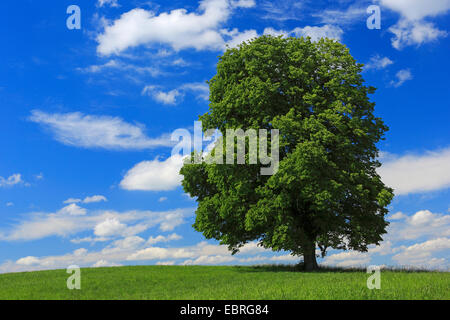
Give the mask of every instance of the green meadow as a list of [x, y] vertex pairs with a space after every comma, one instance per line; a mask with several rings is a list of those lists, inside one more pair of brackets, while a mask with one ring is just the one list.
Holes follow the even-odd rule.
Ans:
[[0, 299], [46, 299], [81, 300], [85, 299], [180, 300], [236, 300], [249, 299], [260, 300], [337, 299], [390, 299], [450, 299], [450, 272], [411, 271], [403, 270], [381, 270], [381, 289], [368, 290], [366, 283], [369, 276], [364, 270], [340, 269], [324, 269], [314, 272], [303, 272], [292, 266], [261, 266], [255, 267], [235, 266], [134, 266], [132, 267], [86, 268], [81, 269], [81, 290], [68, 290], [66, 284], [67, 279], [70, 275], [63, 270], [0, 274]]

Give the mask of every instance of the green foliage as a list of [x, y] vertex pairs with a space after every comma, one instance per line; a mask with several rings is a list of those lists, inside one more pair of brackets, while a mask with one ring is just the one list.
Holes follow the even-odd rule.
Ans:
[[264, 36], [227, 50], [220, 58], [216, 74], [210, 81], [210, 111], [200, 117], [204, 130], [217, 128], [224, 133], [226, 129], [280, 129], [280, 168], [274, 176], [261, 176], [260, 165], [185, 164], [181, 171], [184, 190], [199, 201], [194, 227], [209, 239], [217, 239], [235, 253], [248, 241], [256, 240], [267, 249], [290, 251], [294, 255], [314, 254], [315, 244], [320, 247], [324, 256], [328, 248], [366, 251], [369, 244], [379, 244], [388, 224], [385, 220], [386, 208], [393, 196], [393, 190], [385, 186], [376, 171], [379, 166], [377, 144], [388, 129], [380, 118], [374, 116], [374, 103], [367, 97], [376, 89], [365, 85], [361, 75], [362, 65], [357, 63], [344, 45], [329, 39], [313, 42], [309, 39]]
[[246, 299], [250, 300], [337, 299], [450, 299], [450, 273], [436, 272], [420, 272], [382, 271], [381, 290], [369, 290], [366, 285], [368, 275], [365, 271], [353, 270], [323, 270], [311, 273], [300, 273], [292, 267], [244, 267], [221, 266], [217, 267], [189, 266], [139, 266], [135, 267], [122, 267], [81, 269], [81, 290], [67, 290], [66, 281], [69, 275], [63, 270], [4, 274], [0, 274], [0, 300], [9, 299], [31, 299], [82, 300], [86, 299], [141, 300], [206, 300], [210, 299], [227, 300], [235, 300]]

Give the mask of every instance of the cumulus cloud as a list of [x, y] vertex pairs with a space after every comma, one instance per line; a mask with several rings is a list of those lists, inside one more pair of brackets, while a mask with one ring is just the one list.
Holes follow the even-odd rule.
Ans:
[[157, 244], [155, 243], [168, 242], [178, 240], [182, 239], [183, 238], [179, 235], [175, 233], [167, 236], [160, 235], [156, 237], [150, 237], [147, 242], [147, 244], [152, 245]]
[[159, 68], [152, 66], [140, 66], [132, 64], [126, 63], [122, 61], [116, 59], [112, 59], [102, 64], [97, 64], [91, 65], [87, 67], [81, 68], [77, 68], [78, 71], [85, 73], [95, 74], [107, 71], [115, 71], [113, 70], [124, 72], [131, 72], [135, 74], [147, 75], [147, 74], [153, 77], [159, 76], [162, 72]]
[[193, 260], [189, 259], [184, 261], [182, 265], [213, 265], [226, 263], [234, 261], [238, 260], [235, 257], [231, 256], [224, 256], [216, 255], [218, 256], [211, 255], [213, 256], [207, 256], [203, 255]]
[[14, 174], [6, 178], [0, 176], [0, 187], [8, 187], [13, 186], [18, 184], [23, 183], [22, 177], [21, 174]]
[[322, 38], [328, 38], [332, 39], [341, 40], [343, 34], [343, 30], [340, 27], [331, 25], [325, 25], [321, 26], [308, 26], [301, 28], [298, 27], [291, 31], [297, 36], [300, 37], [311, 37], [311, 41], [316, 41]]
[[87, 148], [97, 148], [117, 150], [140, 149], [146, 149], [161, 146], [169, 146], [173, 144], [168, 137], [162, 137], [154, 139], [148, 137], [144, 132], [145, 128], [143, 126], [135, 125], [126, 122], [120, 118], [107, 116], [85, 115], [79, 112], [62, 114], [60, 113], [50, 114], [37, 110], [33, 110], [29, 120], [42, 125], [51, 132], [56, 140], [66, 145]]
[[29, 266], [37, 264], [40, 262], [38, 258], [33, 256], [29, 256], [27, 257], [21, 258], [16, 261], [17, 264], [20, 265]]
[[[244, 255], [254, 255], [263, 252], [269, 252], [271, 250], [263, 249], [252, 242], [244, 246], [238, 255], [234, 256], [228, 251], [227, 246], [210, 244], [206, 242], [201, 242], [193, 246], [178, 248], [171, 248], [149, 247], [138, 251], [128, 256], [127, 260], [135, 261], [144, 260], [156, 260], [179, 259], [186, 259], [180, 264], [217, 264], [234, 261], [238, 262], [243, 260], [237, 257]], [[270, 261], [270, 257], [265, 257], [266, 261]]]
[[95, 195], [93, 196], [87, 197], [81, 202], [88, 204], [86, 203], [91, 203], [102, 202], [102, 201], [106, 202], [107, 200], [108, 199], [104, 196], [100, 195]]
[[103, 239], [109, 236], [133, 236], [150, 228], [158, 226], [161, 231], [170, 231], [185, 222], [185, 218], [193, 214], [193, 209], [178, 209], [166, 211], [157, 212], [151, 211], [129, 211], [121, 212], [100, 210], [82, 215], [75, 215], [55, 213], [35, 213], [28, 215], [22, 220], [8, 229], [0, 231], [0, 240], [9, 241], [27, 241], [40, 239], [52, 236], [56, 236], [65, 237], [86, 231], [94, 231], [96, 238], [88, 237], [88, 239], [76, 239], [74, 243], [79, 242], [90, 242], [87, 240]]
[[99, 7], [107, 6], [114, 7], [118, 7], [120, 6], [118, 2], [118, 0], [98, 0], [96, 6]]
[[226, 42], [226, 44], [225, 45], [232, 48], [237, 46], [245, 41], [246, 42], [258, 37], [258, 35], [257, 31], [252, 29], [250, 30], [246, 30], [241, 32], [236, 28], [235, 28], [231, 30], [222, 29], [220, 34], [226, 35], [231, 38]]
[[75, 238], [70, 240], [70, 242], [75, 244], [79, 244], [87, 242], [87, 243], [94, 244], [98, 242], [104, 242], [112, 240], [110, 239], [112, 238], [100, 237], [85, 237], [83, 238]]
[[162, 161], [158, 159], [151, 161], [144, 161], [137, 164], [131, 169], [126, 174], [122, 181], [120, 183], [120, 187], [126, 190], [155, 191], [168, 191], [173, 190], [181, 185], [182, 178], [179, 173], [183, 164], [183, 159], [181, 155], [174, 155]]
[[96, 263], [92, 265], [93, 268], [106, 267], [115, 267], [122, 266], [121, 264], [109, 262], [106, 260], [100, 259], [102, 260], [97, 261]]
[[139, 251], [128, 256], [126, 260], [131, 260], [135, 261], [140, 260], [154, 260], [165, 259], [172, 258], [170, 259], [189, 258], [192, 254], [191, 252], [184, 249], [179, 249], [154, 247], [150, 247]]
[[450, 148], [437, 151], [427, 152], [423, 154], [412, 154], [399, 157], [392, 155], [385, 160], [382, 159], [383, 165], [378, 170], [378, 172], [386, 184], [394, 189], [396, 195], [404, 195], [416, 193], [420, 193], [434, 191], [450, 187]]
[[[236, 28], [228, 29], [222, 28], [236, 8], [250, 8], [256, 5], [253, 0], [238, 1], [222, 0], [204, 0], [199, 3], [198, 11], [189, 13], [186, 9], [180, 9], [159, 13], [137, 8], [123, 14], [117, 19], [111, 23], [106, 24], [102, 33], [97, 36], [98, 45], [97, 50], [98, 54], [102, 56], [119, 55], [128, 49], [140, 46], [150, 46], [154, 44], [164, 44], [176, 51], [192, 48], [198, 50], [222, 51], [227, 47], [234, 47], [243, 42], [258, 37], [257, 30], [251, 29], [241, 31]], [[309, 36], [315, 41], [323, 37], [340, 40], [344, 31], [341, 28], [331, 23], [327, 23], [321, 26], [307, 26], [287, 32], [296, 36]], [[175, 91], [159, 93], [160, 98], [172, 104], [174, 100]], [[117, 61], [113, 60], [104, 65], [94, 66], [91, 71], [95, 71], [116, 66]], [[271, 28], [266, 31], [277, 31]], [[170, 96], [166, 97], [169, 92]]]
[[419, 46], [424, 43], [435, 41], [439, 38], [447, 36], [447, 32], [440, 30], [434, 26], [434, 24], [425, 19], [448, 13], [450, 9], [450, 0], [432, 0], [428, 1], [416, 0], [380, 0], [381, 5], [400, 14], [401, 18], [395, 25], [389, 28], [389, 31], [394, 34], [392, 40], [392, 46], [397, 49], [401, 49], [406, 46], [413, 45]]
[[383, 69], [393, 64], [393, 61], [387, 57], [381, 57], [380, 55], [376, 55], [372, 57], [371, 57], [368, 63], [365, 64], [364, 69], [367, 70], [373, 69], [374, 70], [378, 70]]
[[367, 253], [358, 252], [354, 251], [346, 251], [334, 254], [333, 254], [325, 258], [323, 265], [334, 265], [340, 267], [360, 267], [369, 264], [371, 260], [371, 256]]
[[251, 7], [254, 7], [256, 4], [255, 0], [232, 0], [231, 3], [232, 7], [253, 8]]
[[446, 37], [448, 32], [440, 30], [435, 27], [433, 23], [421, 21], [415, 21], [401, 20], [395, 25], [389, 28], [389, 31], [396, 36], [391, 40], [393, 47], [399, 50], [406, 46], [416, 45], [419, 46], [425, 43], [432, 42], [442, 37]]
[[146, 241], [144, 239], [138, 236], [128, 236], [128, 237], [118, 240], [114, 241], [112, 248], [127, 249], [133, 249], [138, 247]]
[[333, 39], [340, 41], [343, 35], [343, 31], [340, 27], [333, 25], [326, 24], [322, 26], [312, 26], [298, 27], [290, 31], [282, 30], [277, 30], [270, 27], [264, 29], [264, 34], [267, 35], [278, 36], [282, 35], [287, 36], [310, 37], [312, 41], [317, 41], [322, 38], [326, 38]]
[[141, 94], [151, 96], [154, 100], [163, 104], [170, 105], [174, 105], [177, 103], [177, 99], [182, 96], [182, 92], [176, 89], [171, 90], [167, 92], [163, 91], [160, 86], [150, 85], [146, 85], [143, 90]]
[[409, 80], [412, 80], [413, 78], [411, 71], [408, 69], [404, 69], [399, 71], [396, 73], [396, 80], [392, 80], [391, 83], [391, 85], [395, 87], [399, 87]]
[[170, 266], [175, 265], [175, 261], [159, 261], [155, 264], [157, 265], [162, 266]]
[[152, 97], [156, 101], [168, 105], [174, 105], [179, 103], [188, 92], [193, 93], [197, 98], [205, 101], [209, 100], [209, 86], [205, 83], [197, 82], [192, 83], [187, 83], [182, 85], [177, 88], [168, 91], [164, 91], [161, 86], [153, 85], [146, 85], [140, 94], [145, 95]]
[[182, 49], [193, 48], [197, 50], [223, 50], [226, 41], [220, 31], [220, 26], [228, 20], [234, 8], [240, 7], [247, 8], [254, 6], [254, 1], [204, 0], [199, 2], [198, 12], [189, 12], [185, 9], [176, 9], [169, 12], [163, 12], [159, 14], [139, 8], [134, 9], [121, 15], [121, 17], [105, 27], [103, 33], [99, 34], [97, 38], [98, 45], [97, 51], [100, 55], [107, 56], [113, 54], [119, 54], [127, 49], [143, 45], [150, 45], [155, 43], [168, 45], [177, 51]]
[[419, 0], [380, 0], [381, 5], [392, 10], [397, 12], [409, 20], [420, 20], [427, 17], [432, 17], [440, 15], [447, 13], [450, 9], [450, 0], [431, 0], [427, 1]]
[[450, 238], [438, 238], [419, 243], [406, 247], [405, 247], [403, 251], [393, 256], [392, 259], [398, 263], [402, 265], [407, 265], [417, 267], [434, 267], [443, 268], [448, 267], [448, 262], [446, 258], [442, 258], [432, 257], [433, 253], [450, 250]]
[[74, 198], [70, 198], [64, 201], [63, 203], [65, 204], [82, 203], [87, 204], [92, 203], [103, 202], [101, 201], [107, 202], [107, 198], [105, 196], [99, 195], [93, 195], [95, 196], [90, 196], [83, 198], [85, 199]]
[[[125, 262], [132, 263], [135, 261], [150, 261], [158, 265], [169, 265], [178, 264], [182, 265], [191, 264], [222, 264], [226, 263], [241, 264], [246, 264], [256, 262], [287, 262], [298, 261], [298, 258], [285, 254], [279, 254], [273, 255], [270, 250], [263, 249], [252, 242], [244, 246], [242, 252], [234, 256], [231, 255], [226, 246], [202, 242], [190, 246], [166, 248], [152, 246], [142, 238], [138, 236], [128, 236], [117, 240], [108, 245], [100, 251], [89, 251], [83, 248], [77, 249], [70, 253], [58, 256], [28, 257], [22, 258], [16, 261], [8, 261], [0, 265], [0, 273], [5, 272], [15, 272], [19, 271], [64, 268], [71, 264], [83, 266], [107, 266], [120, 265]], [[175, 240], [180, 237], [175, 234], [164, 236], [165, 240]], [[267, 256], [262, 256], [261, 253], [267, 253]], [[162, 239], [158, 237], [149, 239]]]
[[407, 216], [403, 213], [401, 212], [397, 212], [389, 216], [389, 219], [392, 220], [400, 220], [405, 218]]
[[109, 218], [104, 221], [103, 221], [96, 225], [94, 229], [94, 233], [96, 236], [105, 237], [117, 235], [120, 235], [127, 227], [126, 225], [122, 223], [116, 218]]
[[388, 234], [385, 238], [389, 240], [409, 240], [422, 239], [436, 237], [446, 237], [450, 236], [450, 215], [446, 214], [433, 213], [428, 210], [420, 210], [410, 216], [403, 214], [398, 214], [394, 215], [394, 219], [388, 228]]
[[59, 214], [78, 215], [85, 215], [87, 212], [87, 210], [81, 207], [80, 207], [74, 203], [73, 203], [64, 207], [58, 212]]
[[331, 9], [321, 10], [320, 13], [314, 13], [311, 15], [319, 19], [321, 23], [327, 24], [338, 25], [349, 25], [364, 20], [366, 16], [367, 5], [352, 5], [344, 10], [338, 9]]

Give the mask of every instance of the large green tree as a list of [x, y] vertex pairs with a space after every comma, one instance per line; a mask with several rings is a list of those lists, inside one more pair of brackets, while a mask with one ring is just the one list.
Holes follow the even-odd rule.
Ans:
[[226, 164], [185, 164], [181, 170], [184, 190], [199, 201], [194, 228], [209, 239], [217, 239], [235, 254], [247, 242], [257, 240], [261, 246], [277, 251], [286, 250], [297, 256], [303, 256], [305, 270], [317, 269], [316, 252], [318, 247], [324, 257], [328, 248], [367, 251], [369, 244], [379, 244], [388, 224], [385, 219], [393, 194], [393, 190], [385, 186], [376, 171], [379, 166], [377, 143], [382, 139], [387, 129], [382, 120], [374, 115], [374, 103], [367, 97], [376, 89], [365, 85], [361, 74], [363, 65], [356, 62], [344, 45], [329, 39], [312, 42], [310, 38], [288, 38], [263, 36], [242, 44], [237, 48], [229, 48], [219, 59], [217, 73], [210, 81], [210, 111], [200, 117], [204, 130], [215, 129], [225, 133], [226, 129], [278, 129], [280, 133], [280, 157], [279, 170], [272, 176], [261, 175], [261, 164], [230, 165]]

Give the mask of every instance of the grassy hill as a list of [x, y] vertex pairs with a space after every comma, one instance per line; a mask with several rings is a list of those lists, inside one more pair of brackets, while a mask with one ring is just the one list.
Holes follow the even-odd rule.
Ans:
[[0, 299], [149, 299], [154, 300], [169, 299], [205, 300], [209, 299], [228, 300], [251, 299], [287, 300], [308, 299], [450, 299], [450, 273], [436, 272], [381, 271], [381, 290], [369, 290], [366, 285], [368, 274], [361, 270], [353, 270], [327, 269], [311, 273], [297, 272], [294, 267], [251, 267], [217, 266], [208, 267], [202, 266], [136, 266], [132, 267], [91, 268], [81, 269], [81, 290], [67, 290], [66, 281], [69, 276], [65, 270], [60, 270], [5, 274], [0, 274]]

